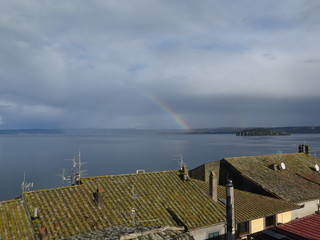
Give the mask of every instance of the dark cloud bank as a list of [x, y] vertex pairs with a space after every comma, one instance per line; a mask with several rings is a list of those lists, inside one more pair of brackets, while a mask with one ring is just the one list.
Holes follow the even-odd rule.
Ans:
[[320, 21], [318, 13], [320, 5], [317, 1], [260, 1], [256, 3], [243, 0], [234, 2], [216, 1], [187, 2], [183, 1], [90, 1], [65, 1], [58, 5], [50, 1], [24, 1], [13, 0], [0, 2], [0, 129], [29, 128], [182, 128], [176, 120], [178, 116], [193, 128], [226, 127], [319, 125], [319, 92], [320, 58], [319, 45]]

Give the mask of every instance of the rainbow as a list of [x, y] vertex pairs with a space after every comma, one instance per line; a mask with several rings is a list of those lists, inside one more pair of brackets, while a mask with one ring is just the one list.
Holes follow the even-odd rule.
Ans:
[[168, 113], [179, 126], [181, 128], [189, 131], [193, 129], [181, 118], [181, 116], [174, 112], [173, 109], [155, 95], [151, 93], [145, 92], [145, 96], [147, 96], [147, 98], [151, 100], [159, 106], [164, 112]]

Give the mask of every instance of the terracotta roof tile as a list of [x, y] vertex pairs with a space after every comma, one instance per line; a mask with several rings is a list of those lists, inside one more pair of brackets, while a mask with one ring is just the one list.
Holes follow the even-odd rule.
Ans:
[[277, 226], [277, 229], [283, 230], [309, 239], [320, 240], [320, 214], [314, 214], [309, 216], [301, 218], [279, 226]]

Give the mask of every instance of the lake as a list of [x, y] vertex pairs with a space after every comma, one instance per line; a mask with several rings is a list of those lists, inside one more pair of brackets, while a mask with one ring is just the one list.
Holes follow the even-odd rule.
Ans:
[[86, 176], [93, 176], [134, 173], [139, 169], [143, 169], [148, 172], [153, 171], [179, 169], [179, 154], [183, 155], [184, 161], [190, 169], [209, 161], [219, 160], [226, 157], [256, 155], [297, 152], [299, 144], [304, 143], [310, 145], [313, 156], [320, 148], [320, 134], [295, 134], [290, 136], [238, 137], [232, 134], [166, 134], [137, 132], [125, 134], [124, 132], [98, 135], [61, 135], [0, 135], [0, 200], [12, 199], [21, 195], [21, 184], [25, 173], [27, 182], [33, 182], [34, 186], [31, 190], [50, 188], [62, 186], [61, 177], [57, 176], [62, 173], [62, 169], [70, 170], [73, 161], [66, 160], [73, 158], [79, 149], [81, 150], [81, 160], [87, 164], [82, 167], [87, 171]]

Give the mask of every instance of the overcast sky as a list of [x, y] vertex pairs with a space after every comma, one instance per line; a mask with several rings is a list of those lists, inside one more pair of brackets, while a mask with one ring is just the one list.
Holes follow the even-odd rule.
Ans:
[[78, 127], [101, 128], [161, 128], [246, 127], [259, 126], [263, 127], [311, 125], [320, 125], [320, 0], [203, 0], [199, 1], [183, 0], [89, 0], [65, 0], [61, 1], [47, 0], [0, 0], [0, 129], [19, 128], [59, 128]]

